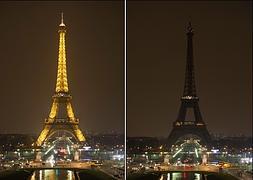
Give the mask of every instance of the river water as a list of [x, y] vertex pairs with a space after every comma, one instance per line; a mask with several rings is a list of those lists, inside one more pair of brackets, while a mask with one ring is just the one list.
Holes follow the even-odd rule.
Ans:
[[158, 179], [161, 180], [202, 180], [204, 179], [202, 175], [202, 173], [186, 172], [172, 172], [174, 173], [170, 173], [162, 174], [160, 178]]
[[30, 180], [75, 180], [74, 173], [73, 171], [67, 170], [51, 169], [49, 170], [38, 170], [34, 171], [33, 175], [31, 176]]

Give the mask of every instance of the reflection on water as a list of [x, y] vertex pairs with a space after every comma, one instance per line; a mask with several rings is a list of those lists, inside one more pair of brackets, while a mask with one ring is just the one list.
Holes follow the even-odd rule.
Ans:
[[40, 170], [34, 171], [34, 172], [30, 180], [75, 180], [74, 173], [73, 171], [67, 170], [51, 169], [53, 170]]
[[199, 173], [189, 172], [170, 172], [172, 173], [162, 174], [159, 180], [203, 180], [205, 179], [201, 176], [203, 175]]

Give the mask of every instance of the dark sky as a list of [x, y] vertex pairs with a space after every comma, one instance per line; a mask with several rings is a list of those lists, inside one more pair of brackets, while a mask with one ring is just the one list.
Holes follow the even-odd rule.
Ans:
[[[127, 100], [128, 136], [167, 136], [178, 113], [183, 88], [186, 51], [186, 27], [190, 18], [195, 32], [194, 39], [194, 60], [196, 72], [197, 93], [200, 99], [199, 103], [203, 118], [207, 124], [210, 132], [229, 134], [251, 134], [252, 114], [252, 96], [251, 92], [252, 78], [251, 74], [252, 60], [252, 13], [251, 4], [245, 1], [241, 2], [199, 2], [176, 2], [168, 1], [154, 2], [150, 1], [142, 2], [128, 1], [127, 14], [127, 58], [127, 74], [128, 95]], [[44, 120], [48, 115], [55, 86], [58, 49], [58, 26], [60, 22], [60, 12], [64, 12], [67, 35], [66, 39], [67, 51], [68, 76], [75, 114], [80, 120], [80, 128], [87, 131], [103, 132], [115, 130], [123, 133], [124, 125], [124, 28], [123, 3], [98, 1], [92, 2], [10, 2], [0, 2], [0, 47], [1, 103], [0, 107], [1, 117], [0, 133], [39, 133], [42, 128]]]
[[168, 1], [142, 1], [140, 2], [128, 1], [127, 12], [127, 50], [128, 60], [127, 81], [128, 85], [127, 112], [128, 117], [127, 128], [128, 136], [162, 136], [167, 137], [178, 114], [180, 103], [180, 99], [183, 93], [184, 75], [186, 59], [186, 28], [190, 19], [195, 32], [194, 37], [194, 59], [196, 74], [197, 93], [200, 99], [199, 103], [203, 118], [206, 123], [208, 128], [211, 133], [222, 133], [226, 135], [251, 134], [252, 120], [252, 96], [251, 92], [252, 80], [251, 71], [252, 73], [252, 4], [248, 1], [237, 2], [233, 1], [229, 2], [216, 1], [212, 2], [204, 1], [180, 1], [176, 2]]
[[80, 128], [86, 131], [101, 132], [115, 131], [123, 132], [124, 128], [124, 33], [124, 22], [123, 3], [114, 1], [110, 2], [97, 1], [93, 2], [31, 2], [4, 2], [0, 1], [0, 66], [1, 86], [0, 90], [1, 98], [0, 113], [1, 111], [0, 129], [0, 133], [38, 133], [42, 130], [44, 120], [48, 115], [51, 105], [51, 98], [55, 89], [57, 60], [58, 56], [58, 26], [60, 23], [60, 13], [64, 11], [64, 20], [67, 27], [67, 35], [66, 39], [67, 55], [68, 77], [70, 89], [73, 99], [73, 106], [76, 117], [80, 119]]

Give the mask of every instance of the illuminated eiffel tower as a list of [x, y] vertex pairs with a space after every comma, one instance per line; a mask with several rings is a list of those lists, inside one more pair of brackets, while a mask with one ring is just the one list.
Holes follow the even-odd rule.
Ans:
[[[194, 73], [193, 52], [193, 30], [191, 26], [191, 23], [189, 23], [187, 35], [187, 53], [186, 66], [185, 79], [183, 96], [181, 98], [181, 104], [177, 119], [176, 120], [173, 124], [173, 128], [169, 135], [168, 140], [168, 148], [172, 145], [178, 140], [185, 137], [190, 136], [196, 136], [200, 139], [203, 144], [208, 145], [210, 144], [211, 140], [210, 134], [209, 133], [206, 127], [206, 125], [202, 118], [198, 103], [199, 99], [196, 92]], [[187, 111], [189, 111], [192, 110], [195, 119], [190, 119], [192, 118], [185, 115], [187, 115]]]
[[67, 77], [66, 59], [65, 40], [66, 31], [66, 27], [63, 21], [63, 15], [62, 13], [61, 21], [58, 32], [59, 34], [59, 48], [58, 63], [57, 78], [55, 92], [53, 96], [52, 95], [53, 102], [48, 118], [46, 118], [44, 123], [44, 127], [39, 136], [36, 142], [36, 146], [41, 146], [45, 142], [53, 135], [57, 132], [61, 131], [70, 133], [78, 142], [84, 142], [85, 138], [82, 132], [79, 128], [79, 120], [75, 116], [71, 104], [72, 97], [69, 92]]

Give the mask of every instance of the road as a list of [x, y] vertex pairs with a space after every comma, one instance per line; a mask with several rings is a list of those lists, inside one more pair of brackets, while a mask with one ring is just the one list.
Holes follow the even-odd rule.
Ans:
[[[26, 166], [23, 166], [23, 169], [42, 170], [59, 169], [64, 170], [72, 170], [77, 171], [75, 170], [89, 169], [94, 168], [95, 164], [91, 162], [80, 162], [62, 163], [53, 165], [49, 163], [43, 163], [43, 164], [40, 162], [33, 162]], [[111, 177], [115, 179], [120, 180], [124, 179], [124, 170], [123, 172], [120, 168], [116, 168], [109, 165], [103, 165], [100, 167], [95, 166], [97, 167], [95, 168], [105, 173]], [[74, 175], [77, 177], [78, 180], [78, 173]]]

